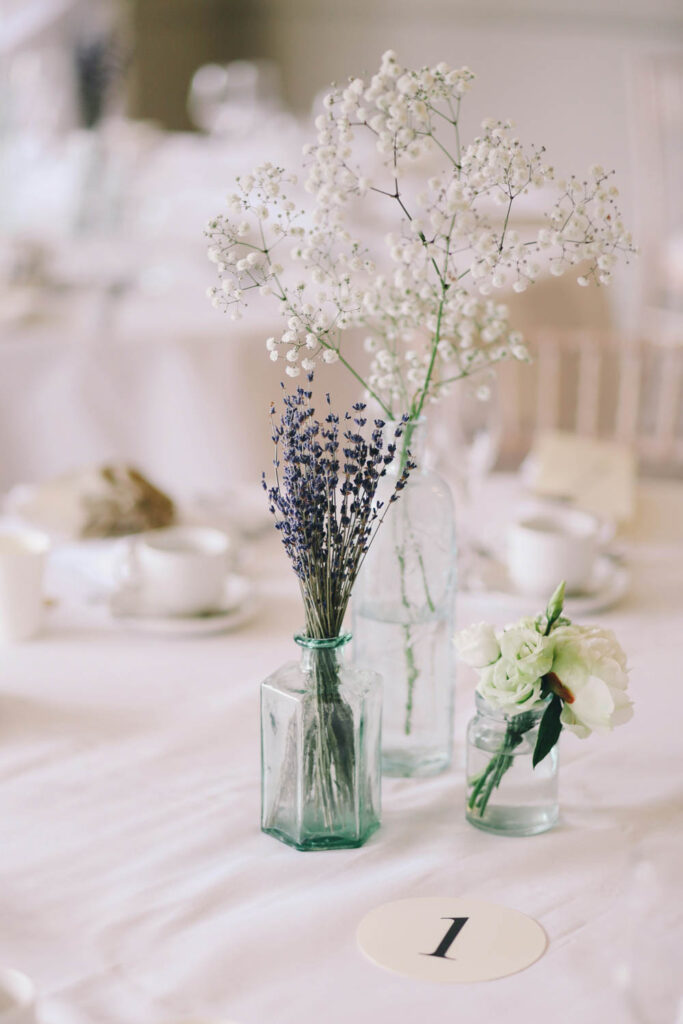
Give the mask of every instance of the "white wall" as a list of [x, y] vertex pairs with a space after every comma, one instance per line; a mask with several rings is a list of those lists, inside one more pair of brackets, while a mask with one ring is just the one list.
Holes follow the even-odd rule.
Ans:
[[[616, 169], [625, 218], [637, 234], [648, 217], [647, 187], [639, 188], [637, 148], [646, 144], [638, 127], [636, 85], [639, 66], [654, 54], [683, 51], [683, 4], [675, 0], [460, 0], [269, 0], [269, 49], [280, 62], [290, 100], [301, 109], [328, 82], [374, 71], [385, 48], [396, 49], [401, 62], [417, 65], [445, 60], [452, 65], [468, 64], [478, 77], [464, 107], [465, 127], [474, 131], [485, 116], [512, 117], [522, 139], [546, 145], [551, 161], [560, 173], [583, 172], [592, 162]], [[632, 321], [638, 301], [638, 271], [631, 271], [614, 293], [622, 326]]]

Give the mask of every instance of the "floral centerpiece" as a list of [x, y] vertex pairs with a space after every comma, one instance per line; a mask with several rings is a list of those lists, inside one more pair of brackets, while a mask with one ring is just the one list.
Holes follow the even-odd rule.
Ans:
[[[219, 279], [208, 291], [212, 303], [239, 320], [256, 300], [272, 301], [282, 317], [282, 331], [264, 340], [268, 356], [293, 379], [321, 364], [343, 364], [387, 422], [407, 417], [400, 458], [419, 447], [426, 411], [459, 381], [509, 358], [528, 359], [527, 349], [499, 296], [505, 289], [522, 292], [543, 274], [575, 273], [579, 285], [608, 285], [618, 259], [635, 251], [618, 211], [612, 174], [597, 165], [581, 176], [558, 177], [542, 146], [524, 146], [508, 120], [486, 119], [473, 139], [462, 135], [462, 109], [475, 77], [468, 67], [406, 67], [388, 50], [376, 74], [332, 88], [315, 123], [317, 137], [304, 148], [304, 177], [310, 202], [301, 204], [296, 173], [269, 162], [238, 178], [226, 211], [208, 223], [209, 252]], [[423, 474], [421, 466], [409, 485], [410, 496], [392, 516], [359, 582], [354, 607], [356, 639], [386, 680], [385, 707], [391, 745], [384, 760], [392, 774], [427, 774], [447, 768], [451, 758], [453, 665], [451, 642], [455, 588], [453, 507], [447, 485]], [[530, 238], [517, 219], [523, 195], [543, 188], [549, 192], [544, 225]], [[430, 502], [438, 492], [438, 527], [430, 529]], [[363, 332], [366, 355], [358, 357], [351, 334]], [[372, 576], [390, 580], [384, 595], [370, 585]], [[380, 643], [379, 622], [388, 625]]]
[[368, 433], [364, 403], [357, 403], [340, 424], [327, 395], [328, 412], [322, 422], [316, 419], [310, 390], [299, 386], [294, 395], [284, 394], [284, 413], [273, 424], [275, 482], [263, 481], [283, 544], [297, 576], [304, 606], [305, 630], [295, 638], [303, 651], [302, 662], [287, 664], [262, 685], [262, 829], [303, 850], [360, 845], [379, 824], [379, 751], [381, 704], [380, 682], [375, 673], [343, 665], [342, 652], [351, 637], [342, 630], [353, 583], [388, 509], [404, 488], [413, 464], [408, 458], [386, 504], [377, 498], [377, 487], [396, 457], [403, 426], [400, 422], [386, 440], [383, 421], [375, 418]]
[[[573, 625], [563, 614], [564, 582], [552, 596], [543, 615], [523, 619], [497, 633], [490, 624], [480, 623], [457, 633], [456, 644], [461, 659], [478, 671], [477, 696], [481, 714], [502, 723], [497, 730], [490, 722], [481, 727], [476, 719], [471, 723], [469, 741], [467, 814], [470, 821], [490, 830], [522, 834], [543, 830], [557, 819], [556, 807], [545, 807], [534, 792], [534, 780], [530, 773], [550, 758], [552, 779], [556, 768], [556, 744], [564, 726], [582, 739], [594, 732], [605, 732], [632, 718], [632, 704], [627, 695], [627, 658], [612, 632], [598, 627]], [[492, 807], [507, 772], [516, 773], [515, 786], [520, 787], [519, 773], [525, 772], [530, 797], [527, 809], [505, 801], [505, 783], [501, 789], [501, 802]], [[554, 788], [546, 787], [552, 801]]]

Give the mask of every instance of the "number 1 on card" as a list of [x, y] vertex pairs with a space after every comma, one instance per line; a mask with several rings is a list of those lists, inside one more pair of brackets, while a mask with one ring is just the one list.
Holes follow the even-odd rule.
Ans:
[[467, 917], [462, 918], [458, 917], [448, 918], [445, 917], [441, 920], [450, 920], [453, 922], [434, 952], [425, 954], [429, 956], [440, 957], [447, 959], [455, 959], [447, 956], [448, 951], [464, 926], [469, 921]]

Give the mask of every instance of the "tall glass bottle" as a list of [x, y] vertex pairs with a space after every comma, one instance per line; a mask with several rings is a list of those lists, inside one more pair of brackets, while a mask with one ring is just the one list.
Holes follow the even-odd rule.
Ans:
[[381, 712], [381, 680], [376, 673], [345, 662], [344, 651], [352, 635], [345, 634], [329, 639], [314, 639], [300, 634], [294, 638], [301, 648], [301, 660], [285, 664], [261, 684], [262, 815], [261, 830], [300, 850], [336, 849], [361, 846], [379, 826], [381, 809], [380, 774]]
[[[448, 483], [424, 467], [425, 423], [407, 424], [404, 440], [418, 466], [409, 479], [399, 501], [391, 507], [364, 564], [353, 592], [353, 626], [355, 655], [358, 661], [381, 674], [383, 681], [383, 720], [382, 771], [389, 776], [428, 776], [446, 769], [451, 762], [453, 726], [453, 692], [455, 665], [453, 642], [456, 571], [456, 551], [453, 501]], [[388, 472], [401, 472], [400, 459]]]

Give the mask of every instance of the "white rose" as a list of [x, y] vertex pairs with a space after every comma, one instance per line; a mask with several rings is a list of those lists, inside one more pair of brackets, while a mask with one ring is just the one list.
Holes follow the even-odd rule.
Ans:
[[478, 669], [486, 667], [496, 661], [500, 656], [500, 649], [493, 626], [482, 622], [471, 626], [458, 632], [455, 638], [455, 643], [460, 659], [472, 667]]
[[533, 678], [518, 669], [518, 662], [501, 658], [494, 664], [484, 669], [480, 677], [477, 690], [492, 707], [511, 714], [517, 714], [528, 710], [542, 697], [540, 677]]
[[564, 691], [561, 695], [564, 701], [561, 717], [562, 724], [584, 739], [593, 731], [604, 732], [632, 718], [632, 704], [626, 693], [628, 678], [625, 654], [611, 631], [592, 626], [570, 626], [557, 627], [552, 634], [555, 651], [552, 670]]
[[544, 636], [538, 632], [532, 619], [522, 619], [518, 625], [506, 628], [500, 636], [501, 655], [505, 659], [516, 664], [517, 672], [533, 681], [538, 679], [550, 671], [553, 661], [554, 642], [548, 637]]

